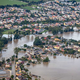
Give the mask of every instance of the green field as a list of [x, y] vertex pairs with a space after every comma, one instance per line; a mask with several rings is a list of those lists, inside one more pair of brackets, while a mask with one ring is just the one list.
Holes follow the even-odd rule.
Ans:
[[17, 4], [18, 5], [27, 4], [27, 3], [16, 0], [0, 0], [0, 5], [4, 5], [2, 6], [8, 5], [12, 5]]
[[11, 29], [10, 30], [6, 30], [2, 33], [5, 34], [7, 34], [11, 32], [13, 33], [15, 30]]
[[30, 6], [25, 6], [27, 7], [22, 7], [23, 9], [32, 10], [34, 9]]
[[37, 7], [37, 5], [32, 5], [32, 7]]
[[28, 6], [22, 7], [21, 8], [29, 10], [38, 10], [31, 7], [33, 7], [33, 6], [36, 7], [38, 7], [36, 5], [32, 5], [32, 6]]
[[37, 2], [41, 0], [29, 0], [27, 1], [32, 1]]
[[[74, 0], [75, 1], [80, 2], [80, 0]], [[69, 0], [72, 1], [73, 1], [73, 0]]]
[[80, 2], [80, 0], [76, 0], [74, 1]]

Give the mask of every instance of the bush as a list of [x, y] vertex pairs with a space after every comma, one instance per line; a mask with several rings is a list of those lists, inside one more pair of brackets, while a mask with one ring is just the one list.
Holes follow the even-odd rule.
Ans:
[[48, 57], [47, 57], [42, 61], [45, 62], [49, 62], [50, 61]]
[[57, 53], [54, 53], [54, 57], [56, 54]]
[[27, 65], [30, 65], [30, 63], [27, 63]]
[[23, 51], [26, 51], [26, 49], [23, 49]]
[[27, 47], [27, 44], [24, 44], [24, 47]]
[[34, 42], [34, 46], [35, 45], [37, 46], [42, 45], [42, 41], [38, 38], [40, 37], [36, 37]]

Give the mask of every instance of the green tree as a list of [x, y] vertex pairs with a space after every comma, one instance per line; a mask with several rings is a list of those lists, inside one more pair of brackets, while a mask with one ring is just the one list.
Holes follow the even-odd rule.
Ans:
[[17, 39], [21, 38], [20, 33], [20, 31], [18, 29], [14, 31], [14, 39]]
[[18, 58], [18, 53], [20, 50], [17, 46], [14, 50], [15, 55], [16, 53], [16, 58]]
[[47, 36], [48, 39], [51, 39], [51, 36]]
[[42, 61], [45, 62], [49, 62], [50, 61], [48, 57], [47, 57]]
[[27, 44], [24, 44], [24, 47], [27, 47]]
[[40, 37], [36, 37], [34, 42], [34, 46], [35, 45], [37, 46], [42, 45], [42, 41], [38, 38]]
[[13, 80], [14, 79], [14, 75], [11, 75], [11, 79]]
[[33, 35], [34, 31], [32, 28], [32, 33]]
[[15, 60], [15, 56], [14, 54], [11, 58], [11, 61], [14, 61]]
[[5, 78], [1, 79], [4, 80], [5, 80]]
[[37, 80], [39, 79], [34, 79]]
[[3, 32], [2, 34], [3, 30], [1, 28], [0, 31], [0, 39], [2, 38]]

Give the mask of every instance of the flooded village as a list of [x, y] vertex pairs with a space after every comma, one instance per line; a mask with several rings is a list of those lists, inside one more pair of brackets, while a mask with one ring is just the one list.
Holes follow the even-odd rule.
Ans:
[[[8, 43], [6, 51], [5, 52], [3, 48], [2, 56], [4, 56], [6, 60], [5, 65], [5, 70], [7, 70], [8, 71], [9, 69], [9, 75], [10, 73], [9, 78], [11, 74], [16, 76], [13, 76], [17, 79], [24, 80], [22, 79], [26, 79], [26, 76], [30, 77], [33, 80], [38, 79], [43, 80], [47, 79], [45, 80], [49, 80], [50, 77], [48, 77], [48, 79], [40, 73], [38, 74], [39, 73], [35, 73], [37, 69], [36, 70], [37, 64], [39, 67], [40, 64], [40, 66], [44, 65], [43, 66], [42, 68], [38, 67], [41, 69], [39, 70], [46, 68], [44, 67], [48, 68], [49, 64], [52, 64], [53, 61], [53, 64], [55, 64], [55, 61], [53, 60], [57, 60], [56, 58], [60, 57], [64, 60], [63, 61], [61, 60], [62, 62], [66, 62], [64, 61], [67, 57], [68, 60], [68, 56], [70, 60], [73, 61], [75, 59], [79, 58], [79, 52], [80, 52], [79, 48], [80, 50], [79, 45], [79, 41], [73, 40], [68, 40], [62, 37], [55, 36], [53, 35], [52, 37], [51, 33], [49, 36], [49, 34], [47, 35], [46, 33], [46, 37], [43, 35], [45, 34], [41, 35], [38, 36], [38, 38], [36, 34], [36, 36], [32, 35], [23, 37], [21, 39], [15, 40], [13, 40], [12, 42], [9, 43]], [[11, 47], [12, 48], [11, 45], [13, 45], [13, 43], [15, 44], [14, 45], [12, 50], [11, 49], [11, 52], [14, 51], [14, 47], [15, 48], [19, 49], [18, 53], [17, 54], [17, 59], [16, 58], [16, 54], [17, 53], [13, 52], [13, 54], [15, 56], [11, 56], [12, 54], [10, 55], [8, 51], [10, 48], [8, 47]], [[37, 45], [34, 45], [34, 43], [36, 39], [37, 38], [43, 43], [37, 42], [40, 43], [37, 47]], [[14, 62], [15, 58], [16, 60], [18, 61]], [[78, 45], [75, 44], [78, 43]], [[58, 62], [57, 65], [59, 64]], [[56, 79], [58, 78], [53, 78]], [[56, 65], [52, 65], [54, 66]], [[14, 42], [13, 42], [14, 41], [16, 42]], [[54, 72], [54, 69], [53, 70]], [[28, 71], [29, 70], [31, 71]]]
[[[56, 1], [46, 1], [48, 2], [38, 4], [37, 6], [38, 7], [33, 7], [34, 10], [26, 11], [28, 10], [16, 7], [14, 7], [0, 8], [0, 80], [80, 80], [80, 73], [79, 68], [80, 70], [80, 63], [79, 65], [80, 59], [80, 18], [79, 20], [80, 14], [80, 3], [74, 2], [65, 1], [58, 0], [54, 0]], [[35, 10], [35, 8], [39, 9], [37, 10]]]

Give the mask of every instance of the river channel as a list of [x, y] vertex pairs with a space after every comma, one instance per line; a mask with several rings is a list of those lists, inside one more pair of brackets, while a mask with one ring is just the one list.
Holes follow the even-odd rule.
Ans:
[[[65, 55], [67, 56], [63, 55], [57, 55], [56, 57], [49, 55], [50, 62], [48, 63], [43, 63], [32, 66], [34, 65], [32, 65], [28, 67], [26, 66], [31, 72], [33, 74], [35, 74], [40, 76], [44, 79], [42, 80], [80, 80], [80, 63], [79, 65], [80, 61], [80, 58], [77, 59], [76, 57], [75, 59], [73, 55]], [[7, 47], [6, 51], [3, 51], [2, 53], [2, 57], [5, 57], [6, 59], [10, 57], [14, 54], [14, 49], [15, 47], [19, 47], [25, 44], [32, 46], [34, 41], [35, 37], [34, 35], [29, 35], [31, 36], [27, 36], [20, 38], [22, 39], [17, 40], [13, 40], [13, 41], [8, 43], [5, 47]], [[69, 33], [65, 33], [60, 36], [62, 36], [67, 39], [71, 39], [80, 40], [80, 33], [76, 32], [71, 32]], [[23, 56], [25, 53], [19, 53], [19, 57]]]

